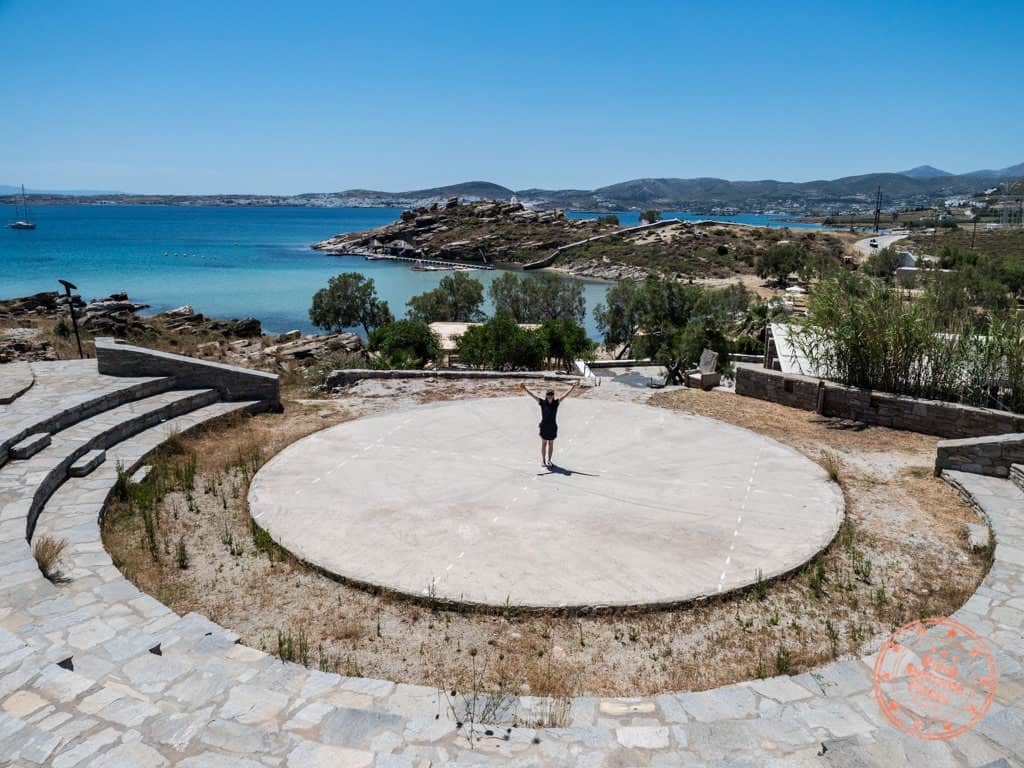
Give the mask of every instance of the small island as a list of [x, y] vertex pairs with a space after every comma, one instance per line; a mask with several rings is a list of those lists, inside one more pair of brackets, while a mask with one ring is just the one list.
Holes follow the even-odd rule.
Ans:
[[614, 213], [591, 219], [569, 219], [562, 210], [534, 211], [518, 202], [484, 201], [462, 203], [455, 197], [443, 205], [434, 204], [404, 211], [397, 222], [374, 229], [337, 235], [312, 244], [312, 248], [329, 254], [444, 262], [453, 265], [491, 265], [526, 269], [549, 267], [583, 278], [608, 280], [641, 279], [652, 276], [684, 280], [710, 280], [756, 274], [758, 261], [772, 246], [794, 243], [809, 257], [842, 260], [848, 257], [849, 234], [783, 228], [777, 229], [713, 221], [659, 220], [656, 211], [647, 212], [650, 224], [623, 228]]

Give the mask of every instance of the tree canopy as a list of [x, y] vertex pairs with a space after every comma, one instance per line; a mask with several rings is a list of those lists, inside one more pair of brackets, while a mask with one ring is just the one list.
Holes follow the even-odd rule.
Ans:
[[649, 357], [661, 364], [673, 361], [688, 364], [696, 363], [704, 346], [717, 351], [722, 364], [727, 364], [729, 348], [723, 329], [727, 322], [736, 324], [746, 311], [750, 302], [750, 293], [740, 286], [717, 290], [707, 290], [701, 286], [651, 278], [641, 283], [621, 282], [609, 288], [604, 302], [595, 308], [595, 316], [606, 345], [610, 347], [628, 347], [636, 357]]
[[483, 301], [483, 283], [462, 272], [456, 272], [442, 278], [437, 288], [415, 296], [408, 301], [409, 317], [423, 320], [428, 323], [435, 322], [479, 322], [485, 317], [481, 309]]
[[536, 370], [541, 368], [547, 355], [546, 340], [540, 331], [521, 328], [511, 316], [503, 313], [496, 316], [479, 325], [470, 327], [457, 341], [457, 349], [461, 362], [471, 366], [483, 367], [495, 370]]
[[367, 336], [375, 329], [393, 320], [388, 304], [377, 297], [373, 279], [365, 278], [361, 273], [342, 273], [329, 279], [327, 287], [320, 289], [314, 294], [309, 312], [310, 322], [323, 329], [336, 332], [355, 327], [361, 326]]
[[757, 256], [755, 267], [756, 274], [763, 279], [773, 279], [780, 285], [786, 283], [790, 274], [802, 271], [805, 265], [805, 250], [795, 243], [775, 243]]
[[875, 277], [883, 278], [887, 279], [892, 277], [900, 264], [900, 257], [897, 250], [890, 246], [873, 252], [864, 263], [862, 267], [866, 273]]
[[505, 314], [520, 323], [541, 323], [553, 319], [566, 318], [581, 324], [585, 315], [585, 304], [582, 281], [575, 279], [565, 279], [548, 273], [530, 274], [521, 277], [514, 272], [505, 272], [492, 281], [489, 291], [496, 315]]
[[561, 368], [571, 370], [576, 359], [587, 359], [593, 351], [594, 343], [587, 337], [585, 329], [573, 320], [568, 318], [557, 318], [545, 322], [541, 327], [540, 331], [545, 341], [545, 356], [558, 362]]

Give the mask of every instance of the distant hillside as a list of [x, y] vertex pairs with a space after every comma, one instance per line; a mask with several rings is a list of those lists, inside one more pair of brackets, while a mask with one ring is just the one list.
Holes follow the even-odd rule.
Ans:
[[1000, 179], [1011, 179], [1020, 177], [1024, 177], [1024, 163], [997, 170], [990, 170], [990, 169], [975, 171], [965, 175], [995, 178]]
[[520, 192], [520, 196], [575, 207], [652, 207], [664, 210], [685, 210], [716, 205], [736, 207], [747, 210], [795, 204], [812, 205], [871, 201], [880, 186], [886, 201], [921, 202], [933, 201], [949, 195], [979, 192], [987, 180], [974, 176], [945, 176], [930, 178], [918, 178], [896, 173], [875, 173], [830, 180], [818, 180], [807, 182], [789, 182], [773, 180], [733, 181], [716, 178], [652, 178], [632, 180], [600, 188], [584, 195], [559, 192], [547, 194], [542, 191]]
[[[506, 200], [517, 194], [510, 189], [494, 183], [483, 181], [470, 181], [456, 184], [432, 188], [399, 192], [390, 192], [360, 189], [351, 189], [333, 193], [334, 195], [342, 197], [365, 197], [415, 199], [426, 199], [430, 198], [445, 199], [454, 196], [472, 198]], [[296, 196], [300, 198], [318, 196], [323, 193], [310, 193]]]
[[[121, 194], [115, 191], [95, 190], [43, 190], [26, 187], [26, 194], [56, 195], [79, 196], [107, 195], [116, 194]], [[0, 185], [0, 196], [20, 194], [21, 190], [21, 185]]]
[[[509, 201], [514, 196], [539, 208], [569, 208], [579, 210], [611, 211], [635, 208], [654, 208], [664, 211], [689, 211], [719, 215], [727, 209], [754, 211], [860, 210], [873, 207], [877, 190], [881, 187], [884, 205], [910, 207], [931, 205], [949, 196], [974, 194], [1008, 180], [1024, 176], [1024, 163], [1003, 169], [954, 175], [932, 166], [919, 166], [900, 173], [872, 173], [835, 179], [800, 182], [772, 180], [732, 181], [715, 177], [634, 179], [591, 190], [572, 189], [550, 190], [531, 188], [516, 191], [488, 181], [476, 181], [402, 192], [354, 189], [330, 193], [308, 193], [291, 196], [257, 195], [130, 195], [114, 193], [35, 193], [30, 196], [30, 204], [140, 204], [246, 206], [367, 207], [415, 208], [444, 202], [448, 199]], [[0, 188], [0, 205], [14, 200]]]
[[922, 165], [905, 171], [900, 171], [899, 174], [917, 179], [926, 179], [946, 177], [955, 175], [949, 172], [930, 165]]

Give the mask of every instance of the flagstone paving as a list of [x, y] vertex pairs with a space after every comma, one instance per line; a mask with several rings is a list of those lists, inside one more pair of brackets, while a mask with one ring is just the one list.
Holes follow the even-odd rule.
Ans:
[[29, 505], [46, 473], [21, 473], [15, 460], [0, 468], [7, 495], [0, 497], [0, 766], [113, 767], [257, 768], [261, 766], [632, 766], [1024, 766], [1024, 492], [1007, 480], [950, 472], [946, 476], [968, 494], [989, 519], [997, 541], [992, 568], [973, 597], [953, 617], [981, 633], [994, 655], [1000, 678], [991, 710], [971, 732], [947, 741], [920, 741], [893, 728], [880, 712], [872, 690], [872, 657], [841, 661], [807, 674], [743, 683], [712, 691], [627, 699], [578, 698], [568, 702], [562, 727], [536, 727], [559, 707], [533, 697], [509, 698], [488, 708], [501, 714], [478, 726], [465, 702], [430, 688], [328, 674], [287, 663], [237, 643], [237, 635], [196, 614], [179, 616], [125, 580], [102, 548], [98, 520], [120, 464], [130, 471], [167, 436], [252, 404], [214, 402], [141, 430], [107, 447], [107, 460], [87, 476], [65, 479], [40, 508], [34, 535], [55, 534], [72, 543], [66, 583], [51, 584], [37, 570], [27, 539]]

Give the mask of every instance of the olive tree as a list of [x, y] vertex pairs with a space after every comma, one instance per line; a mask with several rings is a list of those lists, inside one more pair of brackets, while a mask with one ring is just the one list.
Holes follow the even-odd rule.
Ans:
[[393, 320], [388, 304], [377, 296], [373, 279], [364, 277], [361, 273], [343, 273], [329, 279], [327, 287], [319, 290], [314, 294], [309, 312], [310, 322], [323, 329], [336, 332], [355, 327], [361, 327], [367, 336], [375, 329]]

